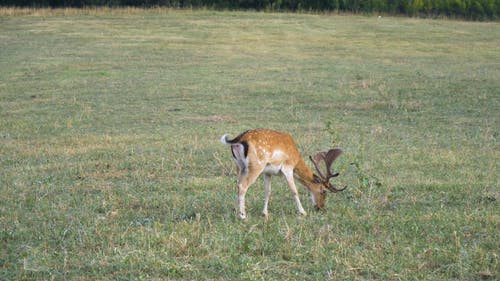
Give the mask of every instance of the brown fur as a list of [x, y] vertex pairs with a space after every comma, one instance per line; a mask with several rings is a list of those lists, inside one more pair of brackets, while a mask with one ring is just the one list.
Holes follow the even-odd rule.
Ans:
[[[294, 178], [298, 179], [311, 193], [314, 204], [317, 209], [323, 209], [325, 201], [327, 187], [318, 178], [310, 168], [305, 163], [301, 156], [293, 139], [289, 134], [267, 129], [248, 130], [232, 140], [228, 140], [223, 136], [222, 142], [232, 145], [233, 153], [238, 169], [238, 188], [240, 212], [239, 214], [242, 219], [246, 217], [244, 202], [244, 198], [247, 190], [251, 184], [253, 184], [260, 174], [264, 173], [265, 186], [266, 192], [263, 214], [267, 216], [267, 208], [270, 191], [270, 179], [271, 175], [282, 173], [285, 177], [290, 188], [293, 193], [300, 213], [306, 214], [301, 204], [296, 187], [295, 188]], [[245, 159], [238, 159], [234, 153], [234, 149], [243, 149], [239, 146], [245, 144], [247, 151]]]

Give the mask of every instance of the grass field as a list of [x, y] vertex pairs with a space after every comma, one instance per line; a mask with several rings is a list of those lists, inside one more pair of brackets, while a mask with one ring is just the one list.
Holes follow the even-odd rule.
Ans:
[[[24, 10], [2, 9], [0, 19], [0, 280], [381, 280], [495, 280], [499, 279], [500, 190], [499, 181], [500, 59], [500, 23], [477, 23], [456, 21], [334, 15], [119, 9], [87, 10]], [[304, 156], [337, 145], [345, 150], [336, 167], [341, 173], [337, 184], [350, 186], [343, 192], [328, 197], [326, 212], [315, 212], [303, 187], [299, 191], [308, 215], [300, 218], [292, 196], [283, 179], [275, 178], [267, 223], [260, 214], [263, 206], [263, 184], [260, 180], [247, 194], [247, 221], [236, 219], [236, 177], [230, 151], [218, 142], [222, 133], [236, 134], [255, 127], [283, 130], [294, 136]]]

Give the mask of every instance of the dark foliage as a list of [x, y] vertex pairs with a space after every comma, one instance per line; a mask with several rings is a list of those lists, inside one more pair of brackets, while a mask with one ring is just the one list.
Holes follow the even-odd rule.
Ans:
[[96, 6], [121, 6], [154, 7], [159, 6], [181, 8], [197, 8], [201, 7], [217, 9], [242, 9], [284, 11], [339, 11], [357, 13], [375, 13], [402, 14], [410, 16], [443, 16], [477, 20], [496, 20], [500, 14], [500, 0], [0, 0], [0, 6], [37, 7], [73, 7]]

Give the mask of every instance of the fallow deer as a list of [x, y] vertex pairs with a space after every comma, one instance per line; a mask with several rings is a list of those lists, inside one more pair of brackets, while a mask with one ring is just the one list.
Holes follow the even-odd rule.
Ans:
[[[340, 174], [331, 172], [331, 166], [333, 162], [342, 152], [338, 147], [325, 152], [318, 153], [309, 157], [318, 173], [314, 173], [304, 162], [293, 139], [289, 134], [267, 129], [247, 130], [230, 141], [229, 134], [222, 135], [221, 143], [231, 146], [232, 155], [237, 167], [238, 177], [238, 192], [239, 218], [246, 219], [245, 202], [245, 195], [248, 189], [256, 180], [260, 174], [264, 174], [265, 198], [263, 212], [264, 216], [268, 218], [268, 206], [271, 189], [271, 175], [283, 174], [289, 187], [293, 194], [300, 214], [307, 215], [300, 201], [294, 178], [304, 185], [310, 193], [312, 202], [316, 209], [320, 210], [324, 208], [327, 190], [335, 192], [343, 191], [346, 187], [340, 189], [330, 183], [330, 179]], [[322, 161], [326, 167], [326, 174], [319, 168]]]

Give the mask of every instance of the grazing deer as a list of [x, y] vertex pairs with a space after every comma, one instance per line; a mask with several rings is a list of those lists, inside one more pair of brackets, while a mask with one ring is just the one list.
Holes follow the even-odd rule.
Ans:
[[[310, 158], [316, 169], [317, 175], [308, 167], [302, 158], [293, 139], [289, 134], [265, 129], [248, 130], [230, 141], [229, 134], [222, 135], [221, 142], [226, 145], [230, 145], [233, 157], [236, 163], [238, 174], [238, 193], [239, 215], [241, 219], [246, 219], [245, 204], [245, 195], [250, 185], [254, 183], [260, 174], [264, 174], [265, 197], [263, 213], [266, 218], [268, 217], [268, 206], [271, 189], [271, 175], [283, 174], [290, 189], [293, 193], [300, 214], [307, 215], [300, 201], [294, 178], [298, 179], [307, 189], [310, 193], [313, 204], [319, 210], [323, 210], [327, 191], [338, 192], [346, 188], [339, 189], [329, 182], [331, 178], [336, 177], [340, 173], [331, 173], [330, 169], [334, 160], [343, 152], [340, 148], [332, 149], [326, 152], [321, 152]], [[319, 167], [321, 161], [326, 164], [326, 173], [322, 172]]]

